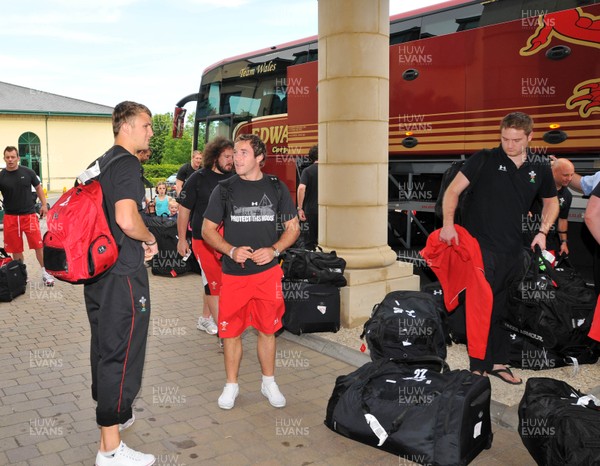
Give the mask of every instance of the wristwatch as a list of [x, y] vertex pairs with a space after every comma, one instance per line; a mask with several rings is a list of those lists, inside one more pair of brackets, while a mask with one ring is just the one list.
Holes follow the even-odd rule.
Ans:
[[280, 254], [279, 250], [272, 246], [272, 248], [274, 252], [273, 255], [274, 253], [274, 258], [276, 258], [280, 256]]

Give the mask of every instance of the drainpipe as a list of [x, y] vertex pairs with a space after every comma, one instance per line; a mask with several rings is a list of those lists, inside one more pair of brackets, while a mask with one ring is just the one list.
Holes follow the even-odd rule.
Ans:
[[48, 121], [50, 113], [48, 112], [46, 116], [45, 123], [46, 149], [47, 157], [47, 172], [46, 181], [47, 185], [46, 188], [46, 192], [49, 192], [50, 188], [50, 163], [49, 159], [50, 159], [49, 151], [48, 130]]

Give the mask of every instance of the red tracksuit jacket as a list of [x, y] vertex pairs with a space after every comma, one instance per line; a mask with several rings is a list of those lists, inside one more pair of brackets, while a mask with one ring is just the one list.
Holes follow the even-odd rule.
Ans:
[[484, 267], [480, 248], [476, 239], [469, 234], [467, 230], [459, 225], [455, 225], [459, 240], [459, 245], [448, 246], [445, 242], [439, 241], [440, 228], [429, 235], [425, 248], [420, 252], [436, 275], [442, 287], [445, 305], [448, 311], [454, 310], [458, 304], [458, 296], [461, 291], [466, 289], [466, 324], [468, 347], [468, 352], [471, 357], [484, 360], [486, 350], [491, 318], [493, 295], [491, 288], [484, 275]]

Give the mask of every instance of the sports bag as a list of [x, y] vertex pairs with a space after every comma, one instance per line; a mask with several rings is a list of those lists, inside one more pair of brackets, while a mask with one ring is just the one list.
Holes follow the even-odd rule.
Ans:
[[294, 248], [288, 248], [282, 255], [283, 257], [282, 268], [284, 275], [284, 280], [305, 280], [310, 283], [321, 284], [329, 284], [339, 287], [343, 287], [347, 285], [347, 281], [343, 274], [346, 266], [346, 261], [342, 258], [337, 256], [335, 250], [328, 253], [320, 251], [312, 251]]
[[529, 378], [518, 409], [519, 423], [519, 434], [523, 443], [538, 465], [551, 466], [595, 466], [600, 464], [600, 400], [594, 396], [584, 394], [563, 381], [547, 378]]
[[587, 345], [564, 347], [559, 351], [539, 345], [530, 339], [512, 331], [510, 334], [510, 341], [509, 364], [513, 367], [531, 370], [544, 370], [567, 366], [573, 366], [575, 373], [579, 372], [579, 366], [583, 364], [594, 364], [598, 361], [600, 352], [596, 341]]
[[444, 363], [436, 357], [419, 361], [400, 361], [396, 359], [383, 359], [366, 364], [351, 374], [338, 377], [328, 403], [325, 424], [328, 428], [346, 437], [405, 458], [416, 463], [443, 466], [467, 465], [483, 450], [491, 446], [492, 438], [490, 415], [490, 404], [491, 390], [488, 378], [475, 375], [465, 370], [456, 370], [444, 373], [439, 372]]
[[18, 296], [24, 294], [26, 290], [27, 278], [26, 266], [21, 260], [14, 260], [6, 252], [3, 248], [0, 248], [0, 302], [9, 302]]
[[596, 302], [594, 291], [586, 287], [573, 286], [564, 276], [557, 276], [549, 262], [543, 258], [540, 248], [536, 248], [534, 253], [525, 255], [525, 273], [509, 287], [508, 311], [505, 325], [510, 331], [519, 333], [535, 341], [537, 345], [560, 352], [564, 348], [588, 346], [591, 342], [587, 335], [590, 329]]
[[406, 360], [417, 360], [421, 358], [435, 356], [444, 360], [446, 356], [445, 332], [440, 315], [443, 311], [434, 297], [426, 292], [414, 291], [395, 291], [388, 294], [381, 303], [374, 306], [370, 319], [365, 322], [361, 338], [365, 338], [370, 352], [371, 359], [394, 358]]
[[104, 158], [106, 154], [98, 159], [77, 178], [80, 183], [64, 193], [48, 212], [47, 221], [48, 230], [43, 239], [44, 264], [47, 272], [60, 280], [75, 284], [91, 283], [113, 267], [118, 257], [119, 247], [110, 229], [104, 206], [102, 188], [99, 179], [109, 166], [116, 161], [130, 154], [126, 152], [115, 153], [107, 162]]

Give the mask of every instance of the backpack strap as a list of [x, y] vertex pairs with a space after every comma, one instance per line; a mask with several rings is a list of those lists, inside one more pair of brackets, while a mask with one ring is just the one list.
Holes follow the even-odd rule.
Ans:
[[239, 175], [234, 175], [226, 179], [218, 182], [220, 190], [221, 198], [221, 202], [224, 210], [224, 214], [223, 219], [224, 219], [233, 211], [232, 206], [232, 190], [231, 185], [239, 179]]
[[86, 184], [90, 181], [95, 179], [99, 179], [102, 173], [106, 171], [109, 166], [118, 160], [123, 158], [128, 155], [132, 155], [128, 152], [122, 152], [115, 155], [106, 161], [105, 157], [109, 151], [105, 153], [88, 166], [89, 167], [77, 177], [76, 184]]

